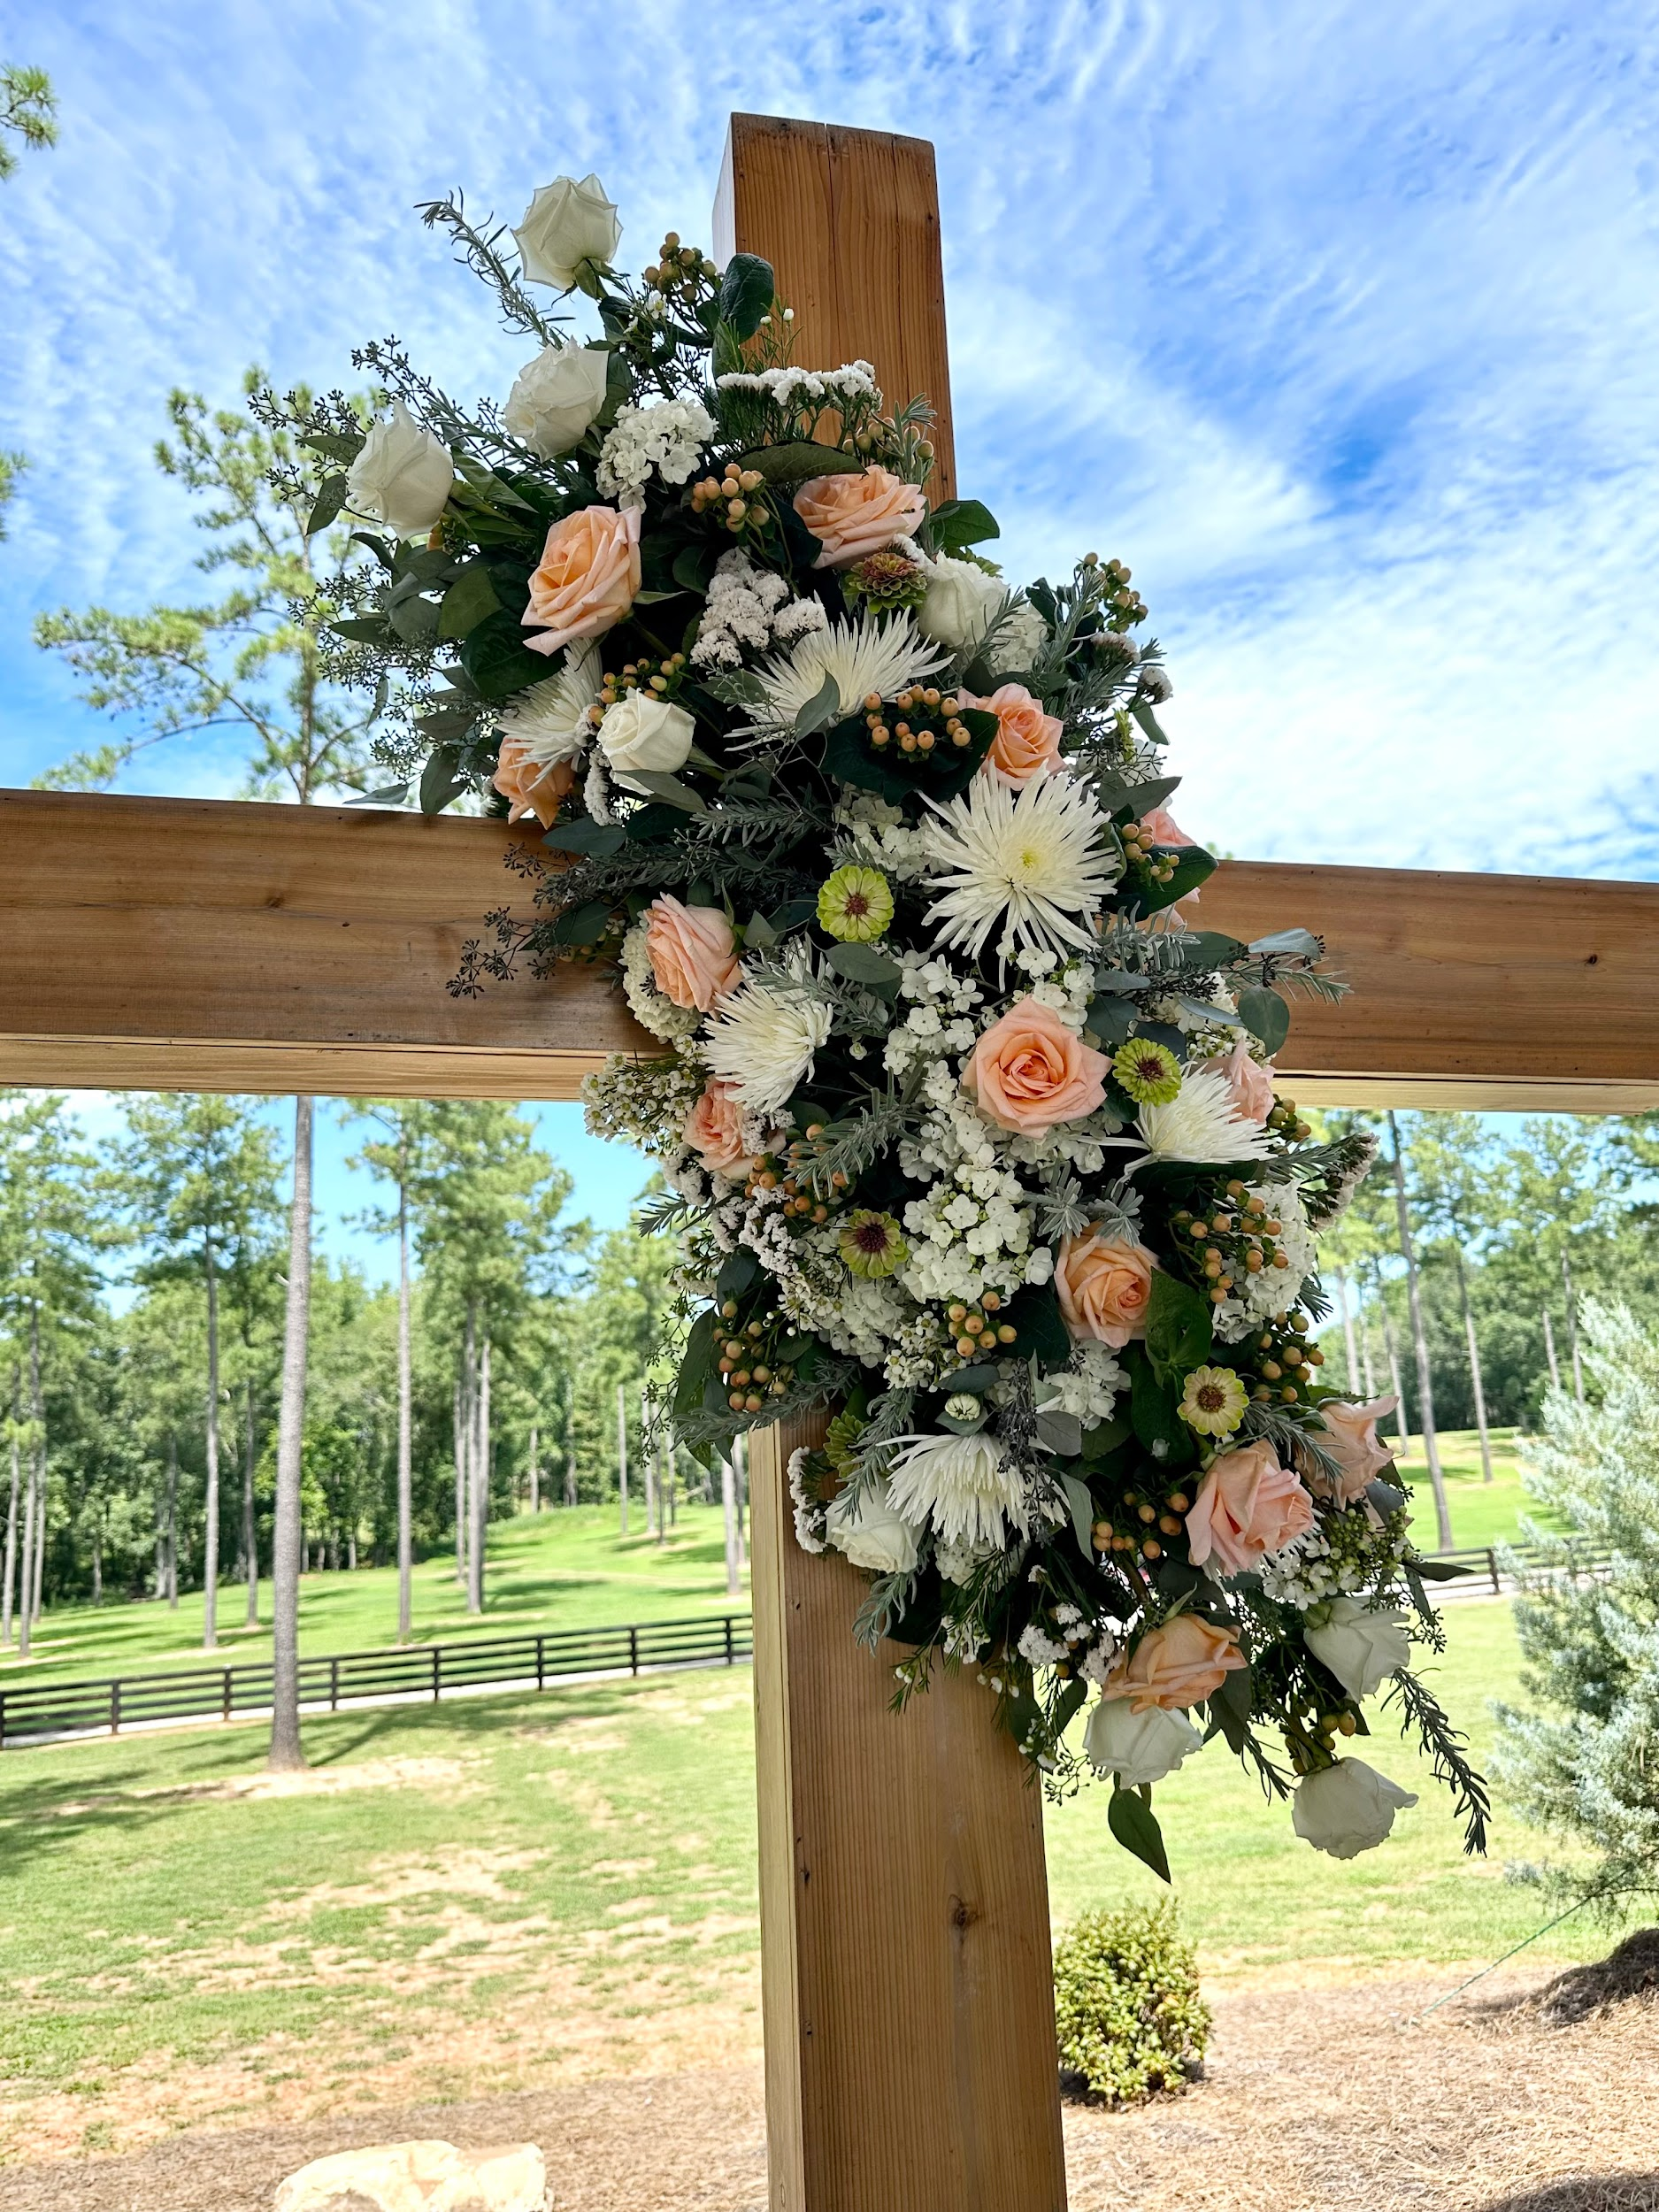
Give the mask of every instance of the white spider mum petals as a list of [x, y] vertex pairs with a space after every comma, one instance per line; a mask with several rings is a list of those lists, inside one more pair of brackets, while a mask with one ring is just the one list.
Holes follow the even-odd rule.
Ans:
[[565, 663], [554, 675], [517, 694], [499, 711], [497, 719], [503, 730], [520, 741], [526, 760], [546, 767], [580, 758], [593, 733], [588, 710], [597, 700], [603, 663], [596, 645], [590, 641], [568, 652]]
[[945, 923], [938, 945], [962, 948], [977, 958], [1000, 921], [999, 956], [1094, 945], [1094, 932], [1079, 917], [1096, 910], [1118, 872], [1118, 863], [1102, 844], [1105, 821], [1087, 787], [1067, 776], [1041, 775], [1017, 792], [999, 780], [979, 777], [949, 803], [928, 802], [936, 818], [925, 825], [928, 855], [941, 879], [941, 891], [926, 918]]
[[935, 1533], [946, 1545], [1004, 1545], [1010, 1524], [1022, 1533], [1029, 1532], [1029, 1515], [1018, 1471], [1008, 1464], [997, 1439], [981, 1432], [972, 1435], [940, 1434], [902, 1438], [888, 1470], [889, 1492], [895, 1509], [913, 1523], [932, 1522]]
[[1143, 1106], [1137, 1124], [1154, 1158], [1213, 1164], [1266, 1158], [1272, 1149], [1263, 1126], [1238, 1113], [1227, 1079], [1217, 1067], [1202, 1064], [1187, 1070], [1176, 1097], [1165, 1104]]
[[753, 1112], [765, 1115], [780, 1110], [812, 1067], [815, 1055], [830, 1034], [832, 1008], [782, 982], [766, 981], [748, 984], [717, 1002], [715, 1018], [710, 1022], [705, 1056], [710, 1073], [728, 1084], [740, 1104]]
[[770, 711], [782, 725], [793, 724], [803, 708], [818, 695], [827, 677], [835, 678], [844, 710], [850, 712], [869, 694], [888, 698], [938, 670], [946, 657], [922, 640], [910, 616], [882, 623], [868, 612], [857, 621], [836, 621], [799, 637], [787, 654], [774, 657], [757, 671]]

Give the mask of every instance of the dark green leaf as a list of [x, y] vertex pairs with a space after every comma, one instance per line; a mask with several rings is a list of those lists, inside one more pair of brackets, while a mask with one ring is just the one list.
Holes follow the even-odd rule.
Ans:
[[775, 279], [772, 265], [760, 257], [745, 252], [733, 255], [722, 276], [718, 297], [720, 319], [741, 342], [752, 336], [771, 309], [775, 294]]
[[472, 787], [470, 779], [457, 773], [454, 754], [449, 748], [440, 748], [430, 755], [423, 770], [419, 790], [421, 810], [426, 814], [438, 814], [454, 798]]
[[348, 481], [344, 473], [332, 472], [324, 477], [319, 488], [319, 493], [305, 527], [306, 537], [314, 535], [333, 523], [344, 506]]
[[594, 944], [603, 936], [611, 918], [611, 909], [609, 901], [595, 898], [560, 915], [552, 926], [550, 933], [554, 942], [565, 946], [583, 947]]
[[1409, 1563], [1412, 1570], [1425, 1580], [1448, 1581], [1479, 1571], [1483, 1572], [1487, 1571], [1480, 1563], [1462, 1563], [1424, 1558], [1415, 1558]]
[[661, 772], [637, 770], [628, 771], [628, 784], [641, 787], [657, 802], [687, 814], [698, 814], [707, 810], [707, 803], [695, 790], [682, 783], [673, 775]]
[[1070, 1509], [1074, 1534], [1084, 1558], [1092, 1566], [1096, 1563], [1092, 1534], [1095, 1514], [1094, 1502], [1087, 1483], [1079, 1477], [1067, 1473], [1061, 1478]]
[[1179, 1396], [1157, 1376], [1143, 1346], [1127, 1346], [1124, 1363], [1131, 1369], [1131, 1418], [1136, 1439], [1162, 1470], [1173, 1471], [1190, 1465], [1197, 1454], [1193, 1432], [1179, 1418]]
[[1159, 1824], [1149, 1805], [1135, 1791], [1116, 1787], [1108, 1803], [1108, 1823], [1116, 1839], [1168, 1884], [1171, 1880], [1170, 1868]]
[[409, 784], [405, 781], [381, 787], [368, 793], [357, 795], [345, 803], [349, 805], [359, 806], [399, 807], [407, 797]]
[[684, 546], [674, 557], [672, 572], [676, 581], [687, 590], [706, 595], [718, 556], [713, 546]]
[[388, 619], [394, 632], [408, 644], [426, 644], [434, 641], [438, 634], [440, 610], [436, 603], [421, 596], [417, 591], [399, 598], [395, 597], [388, 606]]
[[721, 1265], [717, 1279], [717, 1297], [721, 1303], [738, 1299], [759, 1276], [759, 1263], [754, 1252], [747, 1248], [739, 1248], [727, 1256]]
[[830, 947], [826, 962], [834, 972], [850, 980], [883, 993], [895, 991], [902, 972], [899, 963], [872, 944], [863, 942], [838, 942]]
[[1154, 743], [1161, 747], [1168, 746], [1167, 737], [1157, 722], [1150, 704], [1144, 698], [1134, 702], [1130, 710], [1133, 716]]
[[1074, 1678], [1066, 1684], [1056, 1701], [1050, 1723], [1056, 1736], [1063, 1734], [1087, 1701], [1088, 1686], [1084, 1679]]
[[1173, 874], [1166, 880], [1137, 887], [1136, 895], [1141, 911], [1148, 914], [1162, 910], [1194, 891], [1215, 872], [1217, 864], [1212, 854], [1196, 845], [1180, 848], [1175, 850]]
[[459, 645], [459, 664], [482, 698], [495, 703], [548, 678], [552, 665], [546, 656], [530, 651], [525, 643], [526, 633], [519, 618], [510, 610], [503, 607], [473, 627]]
[[833, 674], [826, 676], [818, 691], [801, 709], [795, 718], [794, 727], [796, 736], [807, 736], [826, 728], [841, 718], [843, 710], [838, 682]]
[[1240, 1018], [1270, 1055], [1277, 1052], [1287, 1036], [1290, 1022], [1289, 1009], [1279, 993], [1271, 987], [1252, 985], [1238, 994], [1238, 1010]]
[[1009, 1350], [1019, 1358], [1035, 1356], [1045, 1369], [1064, 1366], [1071, 1356], [1072, 1348], [1053, 1282], [1021, 1288], [998, 1314], [999, 1324], [1005, 1323], [1017, 1330], [1016, 1340]]
[[952, 500], [942, 503], [929, 517], [928, 530], [933, 549], [955, 556], [969, 547], [1000, 536], [999, 526], [987, 509], [977, 500]]
[[1219, 932], [1194, 931], [1174, 940], [1180, 952], [1183, 965], [1193, 970], [1210, 971], [1225, 967], [1245, 955], [1247, 949], [1240, 941]]
[[980, 1363], [953, 1372], [949, 1379], [950, 1391], [981, 1394], [996, 1385], [1001, 1380], [1001, 1369], [994, 1363]]
[[479, 560], [465, 567], [445, 594], [439, 610], [438, 635], [447, 639], [462, 639], [500, 606], [488, 567]]
[[1080, 1419], [1075, 1415], [1057, 1409], [1039, 1410], [1036, 1420], [1036, 1432], [1040, 1440], [1056, 1455], [1065, 1458], [1080, 1457], [1082, 1448], [1082, 1432]]
[[1230, 1671], [1207, 1701], [1210, 1715], [1218, 1725], [1231, 1750], [1239, 1754], [1244, 1747], [1254, 1701], [1254, 1686], [1251, 1671], [1248, 1667]]
[[575, 818], [557, 824], [546, 832], [541, 841], [550, 849], [578, 854], [610, 856], [619, 851], [626, 841], [626, 831], [618, 824], [603, 825], [589, 818]]
[[783, 489], [822, 475], [861, 472], [866, 464], [858, 456], [814, 442], [795, 442], [757, 449], [741, 457], [736, 465], [741, 471], [756, 471], [770, 485]]
[[[703, 1400], [706, 1385], [714, 1378], [717, 1317], [712, 1310], [705, 1310], [692, 1323], [676, 1381], [672, 1408], [676, 1417], [682, 1417], [695, 1411]], [[724, 1394], [719, 1402], [720, 1410], [726, 1409]]]
[[1133, 1000], [1123, 996], [1102, 995], [1090, 1002], [1086, 1018], [1087, 1029], [1108, 1049], [1115, 1049], [1128, 1041], [1135, 1023], [1135, 1008]]
[[1210, 1302], [1194, 1288], [1160, 1269], [1152, 1273], [1145, 1338], [1148, 1355], [1160, 1380], [1181, 1378], [1203, 1363], [1211, 1348], [1213, 1331]]
[[385, 644], [390, 636], [389, 626], [383, 616], [375, 615], [337, 621], [327, 626], [334, 634], [354, 642]]

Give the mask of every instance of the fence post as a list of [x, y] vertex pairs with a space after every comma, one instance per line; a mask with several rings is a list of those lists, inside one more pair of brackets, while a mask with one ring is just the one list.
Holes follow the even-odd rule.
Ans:
[[734, 1646], [733, 1617], [729, 1616], [725, 1617], [724, 1624], [726, 1664], [731, 1667], [734, 1663]]
[[441, 1694], [441, 1647], [434, 1643], [431, 1655], [431, 1671], [433, 1701], [439, 1701]]
[[1495, 1547], [1488, 1547], [1487, 1553], [1494, 1596], [1502, 1594], [1498, 1564]]
[[111, 1682], [110, 1717], [110, 1732], [113, 1735], [119, 1734], [120, 1721], [120, 1697], [121, 1685], [119, 1678]]
[[544, 1686], [544, 1652], [545, 1640], [542, 1634], [538, 1633], [536, 1637], [536, 1687], [539, 1693]]
[[221, 1717], [223, 1721], [228, 1722], [232, 1717], [233, 1699], [233, 1683], [232, 1670], [228, 1665], [223, 1671]]
[[339, 1700], [339, 1659], [335, 1655], [330, 1661], [330, 1711], [337, 1710]]
[[628, 1631], [629, 1643], [629, 1658], [631, 1672], [637, 1677], [639, 1671], [638, 1632], [636, 1626], [631, 1624]]

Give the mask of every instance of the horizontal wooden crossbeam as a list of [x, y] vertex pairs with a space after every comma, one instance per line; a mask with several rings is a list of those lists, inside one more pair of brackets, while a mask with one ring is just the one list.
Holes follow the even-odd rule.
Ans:
[[[465, 942], [492, 908], [528, 902], [529, 885], [504, 864], [522, 838], [498, 823], [388, 811], [0, 791], [0, 913], [6, 952], [0, 980], [0, 1081], [36, 1086], [551, 1098], [575, 1096], [583, 1075], [612, 1050], [654, 1048], [601, 972], [579, 965], [461, 1000], [448, 991]], [[1248, 939], [1298, 922], [1323, 934], [1354, 993], [1338, 1006], [1300, 1001], [1280, 1070], [1299, 1102], [1601, 1111], [1659, 1107], [1659, 885], [1229, 862], [1204, 889], [1195, 919]]]

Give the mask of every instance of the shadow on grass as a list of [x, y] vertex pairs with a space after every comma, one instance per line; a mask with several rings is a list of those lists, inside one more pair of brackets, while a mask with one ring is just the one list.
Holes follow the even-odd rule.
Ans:
[[1480, 2208], [1482, 2212], [1659, 2212], [1659, 2173], [1616, 2173], [1572, 2179], [1493, 2201]]

